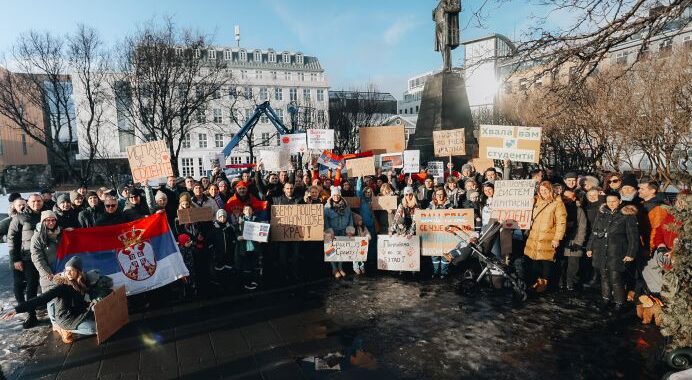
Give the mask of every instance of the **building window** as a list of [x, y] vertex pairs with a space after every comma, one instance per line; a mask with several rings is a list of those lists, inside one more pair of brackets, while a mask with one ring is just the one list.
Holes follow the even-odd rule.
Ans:
[[278, 119], [282, 122], [283, 122], [283, 109], [278, 109], [276, 110], [275, 111], [276, 115]]
[[414, 114], [413, 109], [413, 107], [411, 107], [410, 110], [410, 114]]
[[190, 148], [191, 146], [191, 135], [188, 133], [184, 135], [182, 141], [182, 148]]
[[310, 89], [303, 89], [303, 100], [307, 102], [311, 101], [311, 93]]
[[261, 100], [268, 100], [268, 93], [267, 88], [263, 87], [259, 90], [260, 101]]
[[270, 72], [271, 76], [272, 81], [273, 80], [277, 80], [277, 73], [276, 71], [272, 71]]
[[216, 58], [216, 50], [212, 49], [208, 50], [208, 59], [211, 60], [215, 60]]
[[692, 49], [692, 36], [688, 35], [683, 38], [683, 47], [686, 49]]
[[222, 115], [222, 111], [220, 108], [216, 108], [214, 109], [213, 110], [213, 117], [214, 123], [222, 123], [223, 121]]
[[616, 54], [616, 63], [619, 64], [627, 64], [629, 52], [627, 51], [622, 51], [617, 53]]
[[204, 161], [202, 157], [199, 157], [198, 160], [198, 165], [199, 175], [200, 177], [204, 175], [205, 172], [204, 167]]
[[217, 133], [214, 135], [215, 141], [215, 147], [218, 148], [223, 148], [224, 144], [223, 134], [219, 133]]
[[242, 158], [240, 157], [239, 157], [234, 156], [230, 157], [230, 163], [233, 165], [238, 165], [242, 164]]
[[255, 74], [255, 78], [258, 79], [262, 79], [263, 77], [263, 72], [260, 70], [256, 70]]
[[265, 146], [269, 146], [270, 137], [270, 133], [264, 132], [261, 135], [261, 140], [262, 140], [260, 145]]
[[408, 114], [408, 109], [404, 109], [404, 114]]
[[310, 77], [312, 82], [316, 82], [317, 80], [317, 74], [315, 73], [311, 73]]
[[322, 102], [324, 101], [324, 90], [322, 89], [318, 89], [317, 92], [317, 101]]
[[317, 122], [320, 123], [324, 123], [325, 121], [325, 114], [324, 110], [318, 110], [317, 113]]
[[295, 88], [290, 88], [289, 91], [289, 100], [292, 101], [297, 101], [297, 89]]
[[269, 123], [269, 120], [267, 116], [266, 115], [262, 115], [260, 118], [260, 123], [265, 124]]
[[284, 80], [289, 81], [291, 81], [292, 80], [292, 76], [291, 72], [286, 71], [288, 72], [284, 72]]
[[286, 64], [290, 63], [290, 53], [288, 52], [283, 52], [282, 55], [282, 60], [284, 64]]
[[283, 99], [283, 89], [279, 87], [278, 87], [274, 89], [274, 99], [278, 101], [282, 101]]
[[247, 79], [248, 75], [247, 77], [247, 70], [241, 70], [241, 79]]
[[190, 176], [194, 176], [194, 162], [193, 158], [183, 158], [181, 159], [182, 167], [182, 175], [185, 177]]
[[305, 74], [301, 72], [299, 74], [298, 72], [298, 77], [299, 81], [304, 82], [305, 80]]
[[199, 148], [207, 148], [207, 135], [204, 133], [200, 133], [199, 135], [198, 133]]
[[260, 50], [256, 49], [253, 54], [253, 61], [256, 62], [261, 62], [262, 60], [261, 55], [262, 55]]
[[27, 141], [26, 134], [23, 133], [21, 136], [22, 149], [23, 155], [27, 155], [28, 154], [27, 145]]
[[248, 86], [249, 87], [245, 87], [244, 92], [244, 94], [245, 98], [250, 99], [253, 97], [253, 92], [252, 87]]
[[276, 53], [272, 50], [270, 49], [268, 52], [268, 62], [271, 63], [276, 63]]
[[296, 63], [302, 65], [304, 61], [304, 58], [302, 53], [297, 53], [296, 56]]
[[182, 56], [183, 52], [183, 48], [181, 47], [176, 47], [175, 50], [175, 55], [178, 57]]
[[232, 51], [230, 50], [225, 50], [224, 53], [224, 60], [231, 60], [232, 58]]
[[204, 123], [206, 122], [206, 118], [205, 111], [204, 107], [200, 107], [197, 111], [197, 122], [200, 123]]
[[247, 60], [247, 51], [245, 49], [241, 49], [239, 52], [239, 60], [243, 62], [246, 62]]
[[199, 59], [201, 55], [201, 53], [200, 49], [194, 49], [194, 53], [193, 54], [195, 59]]
[[417, 104], [415, 107], [416, 115], [419, 111], [419, 107]]

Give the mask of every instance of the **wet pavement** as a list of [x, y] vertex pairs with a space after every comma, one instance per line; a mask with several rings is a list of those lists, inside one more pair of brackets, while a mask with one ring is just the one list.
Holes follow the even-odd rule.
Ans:
[[463, 379], [660, 379], [665, 371], [656, 358], [664, 342], [656, 327], [641, 325], [632, 312], [626, 316], [602, 315], [594, 310], [595, 295], [554, 292], [530, 299], [518, 308], [503, 291], [485, 290], [472, 299], [456, 293], [454, 281], [419, 282], [393, 276], [350, 279], [340, 281], [324, 280], [293, 288], [181, 305], [133, 315], [132, 322], [100, 347], [93, 338], [80, 339], [70, 346], [62, 344], [52, 332], [30, 360], [11, 377], [23, 379], [147, 379], [187, 378], [286, 379]]

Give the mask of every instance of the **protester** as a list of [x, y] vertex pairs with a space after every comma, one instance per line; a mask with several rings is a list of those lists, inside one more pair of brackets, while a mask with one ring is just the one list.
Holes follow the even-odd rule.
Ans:
[[[331, 230], [334, 237], [339, 236], [346, 236], [346, 227], [353, 227], [353, 219], [351, 211], [344, 199], [341, 196], [341, 188], [337, 186], [333, 186], [331, 189], [331, 196], [325, 205], [324, 210], [324, 226], [325, 230]], [[338, 279], [347, 275], [343, 270], [343, 264], [340, 262], [337, 263], [333, 262], [331, 264], [333, 276]]]
[[[449, 270], [449, 262], [441, 255], [437, 256], [432, 256], [431, 258], [433, 269], [433, 278], [438, 277], [443, 280], [448, 274]], [[435, 190], [433, 199], [429, 205], [428, 209], [436, 210], [441, 209], [448, 209], [452, 207], [447, 197], [446, 191], [442, 187]]]
[[[566, 231], [560, 251], [560, 288], [566, 288], [570, 291], [574, 290], [577, 283], [583, 247], [586, 241], [587, 223], [586, 215], [581, 207], [579, 207], [577, 195], [573, 189], [567, 189], [563, 194], [563, 200], [566, 211]], [[569, 172], [565, 177], [566, 179], [570, 178]]]
[[79, 223], [80, 227], [85, 228], [91, 227], [95, 226], [98, 213], [103, 213], [103, 206], [96, 192], [92, 191], [87, 191], [86, 196], [87, 203], [83, 210], [79, 213], [78, 218]]
[[225, 270], [229, 271], [233, 269], [233, 261], [235, 253], [237, 237], [234, 228], [228, 221], [227, 214], [224, 209], [220, 209], [216, 212], [212, 230], [211, 228], [209, 249], [213, 250], [214, 264], [214, 270], [218, 272]]
[[193, 185], [193, 191], [191, 200], [193, 207], [209, 208], [213, 209], [212, 210], [215, 214], [218, 208], [216, 201], [205, 194], [205, 189], [203, 185], [199, 182], [195, 182]]
[[73, 209], [69, 194], [64, 193], [57, 197], [57, 204], [53, 210], [57, 216], [58, 224], [61, 228], [75, 228], [80, 227], [77, 210]]
[[183, 298], [190, 298], [196, 296], [196, 289], [195, 258], [195, 252], [194, 243], [190, 236], [186, 233], [182, 233], [178, 235], [178, 244], [184, 264], [188, 270], [189, 275], [181, 280], [184, 282], [183, 294]]
[[97, 213], [95, 219], [95, 226], [107, 226], [125, 223], [128, 221], [119, 208], [118, 199], [113, 196], [105, 196], [104, 203], [104, 213]]
[[[366, 237], [369, 242], [369, 249], [373, 244], [372, 240], [372, 236], [367, 227], [363, 224], [363, 218], [359, 214], [353, 213], [354, 227], [353, 232], [354, 236]], [[362, 275], [366, 273], [365, 262], [353, 262], [353, 270], [356, 275]], [[370, 258], [367, 259], [370, 260]]]
[[8, 217], [0, 221], [0, 239], [1, 239], [8, 234], [9, 228], [12, 218], [18, 214], [23, 212], [28, 202], [20, 196], [15, 196], [11, 195], [8, 199], [9, 203], [10, 203], [8, 211]]
[[134, 221], [142, 218], [150, 214], [150, 210], [145, 201], [142, 200], [142, 196], [144, 195], [144, 191], [141, 189], [131, 189], [128, 194], [127, 203], [123, 210], [123, 214], [127, 221]]
[[[356, 183], [356, 194], [360, 201], [358, 213], [362, 222], [363, 226], [367, 229], [370, 236], [376, 236], [376, 227], [375, 229], [376, 220], [372, 205], [374, 194], [372, 187], [367, 186], [363, 187], [363, 178], [359, 177]], [[367, 260], [370, 264], [371, 269], [375, 269], [373, 264], [377, 261], [376, 243], [369, 245], [368, 250]], [[363, 273], [355, 273], [359, 275]]]
[[[39, 283], [43, 294], [56, 285], [52, 281], [54, 273], [53, 268], [56, 261], [57, 253], [57, 248], [60, 242], [62, 230], [58, 225], [58, 221], [54, 211], [42, 211], [40, 222], [37, 226], [31, 241], [31, 259], [39, 274]], [[47, 304], [48, 316], [53, 324], [55, 320], [55, 304], [51, 301]]]
[[434, 189], [434, 183], [433, 178], [429, 177], [424, 179], [423, 186], [418, 187], [416, 194], [416, 198], [421, 208], [428, 208], [428, 206], [432, 200]]
[[52, 210], [56, 205], [56, 203], [53, 198], [54, 191], [50, 189], [46, 188], [41, 190], [40, 195], [42, 198], [45, 209]]
[[244, 289], [251, 291], [256, 289], [259, 285], [256, 277], [256, 273], [261, 253], [261, 245], [251, 240], [246, 240], [242, 237], [246, 222], [256, 222], [257, 220], [252, 207], [248, 205], [243, 207], [242, 211], [242, 215], [239, 220], [236, 233], [238, 242], [236, 245], [235, 256], [235, 262], [238, 268]]

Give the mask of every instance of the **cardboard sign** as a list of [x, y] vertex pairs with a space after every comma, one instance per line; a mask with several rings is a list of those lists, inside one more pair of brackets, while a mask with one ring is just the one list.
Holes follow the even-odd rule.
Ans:
[[501, 223], [503, 228], [526, 229], [530, 229], [533, 208], [535, 188], [535, 181], [531, 180], [499, 180], [495, 182], [495, 187], [492, 205], [492, 209], [491, 218], [495, 218]]
[[225, 168], [225, 157], [223, 153], [216, 154], [204, 155], [204, 170], [210, 171], [217, 167]]
[[486, 169], [491, 168], [489, 167], [494, 167], [494, 163], [493, 160], [489, 159], [481, 158], [474, 158], [471, 162], [472, 165], [477, 173], [484, 173]]
[[420, 173], [420, 150], [407, 150], [403, 152], [403, 173]]
[[402, 152], [405, 148], [405, 133], [404, 126], [381, 126], [377, 127], [363, 127], [359, 128], [360, 144], [360, 151], [367, 151], [371, 150], [375, 154]]
[[306, 129], [307, 137], [307, 145], [308, 149], [320, 150], [329, 150], [334, 148], [334, 130], [330, 129]]
[[129, 315], [126, 294], [124, 285], [119, 288], [95, 304], [93, 308], [96, 325], [97, 335], [97, 342], [99, 346], [101, 344], [113, 335], [121, 328], [129, 322]]
[[434, 153], [436, 157], [461, 156], [466, 155], [465, 146], [465, 130], [463, 129], [433, 131], [434, 149]]
[[210, 207], [193, 207], [186, 209], [179, 209], [177, 213], [180, 224], [187, 224], [199, 222], [208, 222], [214, 220], [214, 210]]
[[372, 198], [371, 206], [373, 211], [382, 210], [387, 211], [396, 210], [397, 208], [398, 196], [377, 196]]
[[499, 160], [508, 159], [515, 162], [526, 162], [539, 163], [542, 129], [538, 127], [509, 126], [493, 125], [480, 125], [479, 143], [480, 151], [479, 158], [495, 159]]
[[426, 210], [417, 210], [413, 217], [416, 222], [416, 234], [421, 237], [422, 256], [439, 256], [455, 248], [459, 241], [451, 234], [445, 231], [445, 228], [450, 225], [454, 225], [459, 227], [468, 232], [474, 231], [474, 214], [473, 209], [456, 209]]
[[306, 133], [298, 133], [296, 134], [291, 134], [281, 135], [280, 138], [281, 149], [290, 153], [291, 154], [305, 153], [307, 150], [307, 146]]
[[433, 177], [444, 177], [444, 163], [441, 161], [430, 161], [427, 166], [428, 174]]
[[261, 242], [267, 242], [269, 234], [270, 228], [270, 224], [266, 223], [262, 223], [247, 221], [243, 222], [243, 239], [252, 241]]
[[272, 241], [322, 241], [324, 238], [323, 234], [324, 230], [324, 210], [322, 204], [306, 204], [304, 205], [273, 205], [271, 208], [271, 237]]
[[367, 261], [367, 257], [369, 242], [367, 238], [358, 236], [352, 237], [347, 237], [339, 236], [328, 242], [324, 242], [324, 262], [363, 262]]
[[420, 239], [416, 236], [409, 237], [396, 235], [392, 236], [386, 235], [378, 235], [377, 244], [377, 267], [379, 270], [400, 271], [420, 271]]
[[403, 158], [401, 153], [395, 153], [391, 154], [383, 154], [379, 156], [379, 167], [383, 170], [387, 170], [398, 169], [403, 167]]
[[346, 166], [348, 177], [353, 178], [361, 177], [362, 176], [375, 175], [374, 157], [365, 157], [363, 158], [359, 158], [346, 160]]
[[350, 209], [359, 209], [360, 207], [361, 202], [359, 197], [343, 197]]
[[174, 175], [168, 149], [164, 141], [155, 141], [147, 143], [135, 145], [127, 147], [128, 160], [131, 168], [133, 182], [138, 183], [145, 183], [150, 179], [156, 179]]
[[290, 170], [291, 166], [290, 153], [284, 150], [264, 150], [259, 152], [259, 156], [265, 170], [270, 171], [279, 171]]

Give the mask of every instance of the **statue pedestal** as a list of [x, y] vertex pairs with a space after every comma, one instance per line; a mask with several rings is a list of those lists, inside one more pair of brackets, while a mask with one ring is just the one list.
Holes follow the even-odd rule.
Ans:
[[467, 95], [463, 73], [452, 71], [444, 71], [434, 75], [427, 79], [423, 92], [417, 121], [415, 134], [409, 138], [407, 149], [412, 150], [420, 150], [420, 160], [422, 164], [429, 161], [440, 160], [448, 162], [445, 158], [435, 158], [434, 153], [432, 132], [439, 130], [465, 129], [466, 147], [467, 157], [453, 157], [454, 169], [460, 170], [460, 164], [472, 157], [478, 146], [473, 134], [473, 123]]

